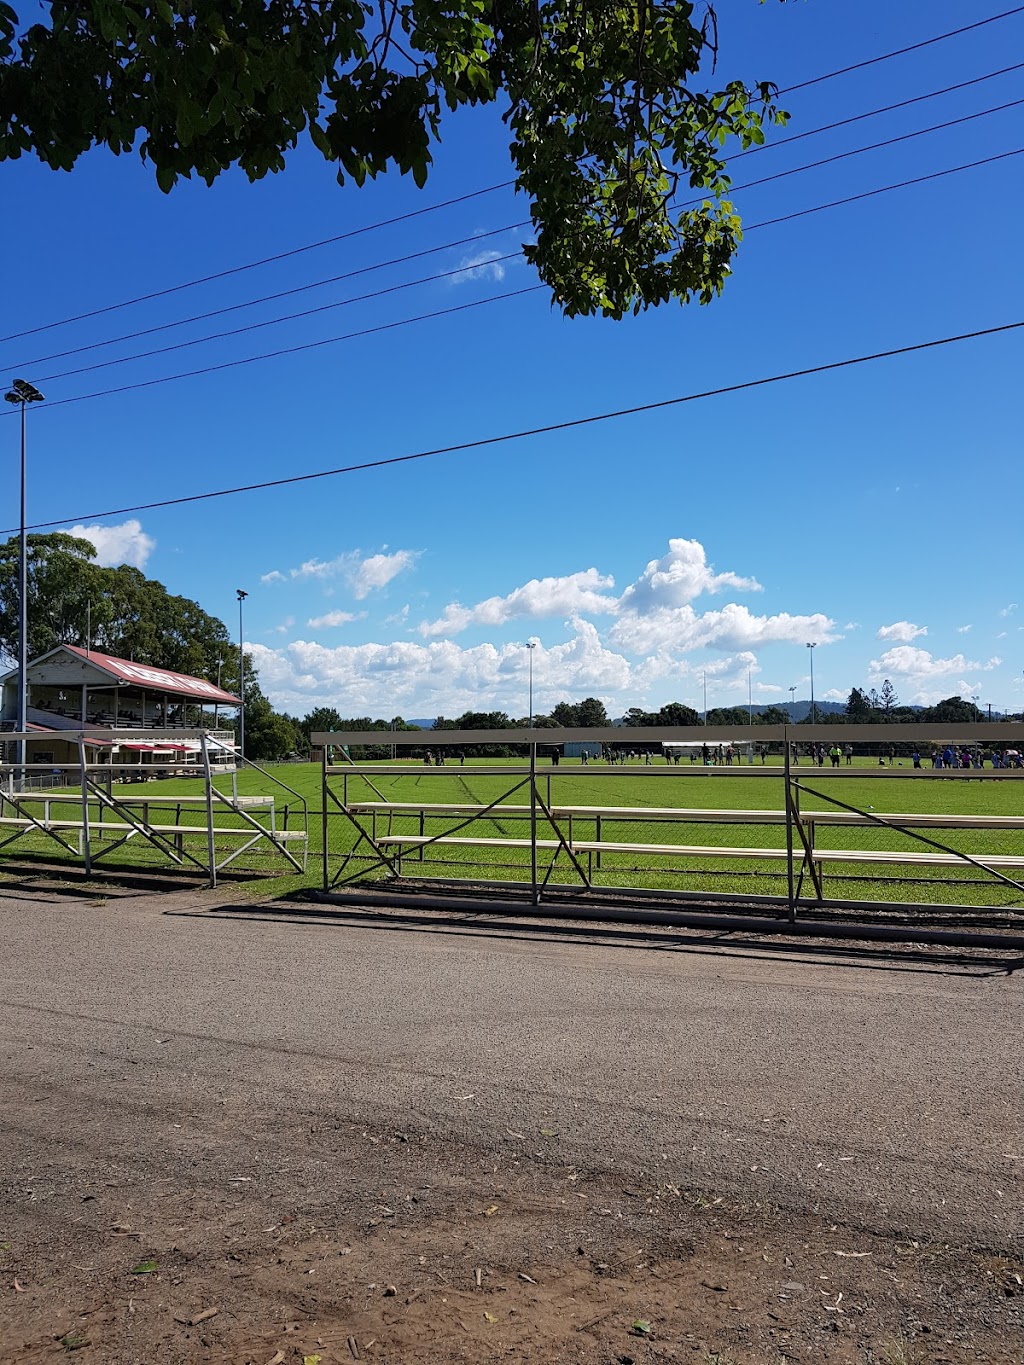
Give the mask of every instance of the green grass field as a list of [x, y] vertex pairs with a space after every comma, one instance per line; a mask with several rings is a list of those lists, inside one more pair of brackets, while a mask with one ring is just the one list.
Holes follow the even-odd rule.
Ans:
[[[540, 798], [561, 806], [784, 811], [782, 766], [693, 772], [688, 763], [627, 770], [568, 762], [538, 765]], [[834, 776], [803, 763], [793, 774], [812, 791], [801, 794], [802, 811], [835, 809], [825, 795], [876, 814], [1019, 815], [1024, 789], [1017, 779], [882, 779], [868, 775], [878, 760], [867, 760]], [[785, 894], [785, 861], [608, 852], [579, 858], [596, 886], [749, 894]], [[1024, 908], [1024, 894], [977, 868], [834, 863], [823, 869], [826, 896]], [[374, 764], [372, 777], [347, 776], [348, 802], [386, 799], [406, 803], [486, 804], [504, 797], [504, 804], [529, 805], [528, 787], [507, 795], [525, 776], [487, 774], [487, 762], [470, 760], [401, 774], [392, 763]], [[785, 824], [742, 824], [602, 817], [600, 836], [604, 842], [785, 849]], [[323, 883], [321, 770], [312, 764], [288, 764], [267, 771], [304, 798], [308, 810], [310, 854], [307, 875], [299, 877], [266, 845], [238, 860], [234, 870], [281, 874], [272, 884], [280, 893]], [[403, 852], [402, 871], [409, 878], [436, 876], [529, 882], [529, 849], [436, 846]], [[328, 878], [334, 880], [344, 857], [357, 850], [344, 869], [343, 880], [357, 873], [375, 882], [389, 875], [353, 825], [332, 801], [328, 801]], [[873, 826], [821, 827], [814, 834], [818, 848], [930, 852], [930, 847], [906, 834]], [[1024, 857], [1024, 830], [967, 830], [932, 828], [920, 832], [945, 846], [982, 858], [989, 853]], [[278, 827], [296, 828], [300, 803], [262, 774], [248, 769], [237, 778], [240, 795], [275, 794]], [[460, 828], [462, 836], [528, 838], [529, 818], [505, 813]], [[172, 779], [117, 788], [128, 800], [202, 794], [196, 780]], [[168, 865], [159, 852], [137, 838], [101, 861], [100, 867]], [[419, 813], [358, 816], [367, 831], [392, 835], [421, 834]], [[47, 836], [32, 834], [10, 845], [9, 853], [52, 858], [61, 851]], [[551, 882], [582, 885], [572, 863], [560, 849]], [[599, 836], [595, 817], [573, 816], [572, 839], [592, 842]], [[431, 836], [451, 831], [465, 816], [428, 816], [421, 830]], [[177, 813], [178, 822], [203, 826], [206, 813], [198, 803]], [[556, 837], [541, 811], [537, 822], [540, 839]], [[546, 876], [554, 852], [539, 852], [540, 877]], [[340, 802], [346, 782], [338, 775], [329, 781]], [[76, 801], [66, 802], [69, 819], [81, 812]], [[218, 811], [217, 824], [238, 823], [230, 815]], [[1024, 882], [1024, 868], [1005, 873]], [[230, 791], [230, 778], [218, 782]]]

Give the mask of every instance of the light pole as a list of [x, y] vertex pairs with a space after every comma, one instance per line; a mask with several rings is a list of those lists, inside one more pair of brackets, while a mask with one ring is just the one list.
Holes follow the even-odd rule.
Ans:
[[236, 588], [239, 610], [239, 697], [240, 701], [239, 716], [239, 758], [244, 760], [244, 718], [245, 712], [244, 689], [244, 643], [243, 620], [243, 603], [249, 592]]
[[814, 656], [813, 652], [817, 642], [808, 642], [807, 647], [809, 651], [810, 665], [810, 713], [812, 725], [816, 723], [816, 713], [814, 695], [814, 675], [813, 660]]
[[[223, 658], [217, 658], [217, 682], [218, 692], [221, 688], [221, 674], [223, 662]], [[219, 726], [219, 697], [215, 702], [215, 731]]]
[[708, 711], [707, 704], [707, 680], [706, 671], [704, 671], [702, 675], [703, 683], [703, 722], [706, 727], [707, 724]]
[[533, 726], [533, 653], [538, 642], [534, 640], [526, 641], [526, 647], [529, 652], [529, 719], [528, 728], [532, 730]]
[[43, 401], [43, 394], [26, 380], [15, 379], [10, 390], [5, 395], [6, 401], [21, 406], [20, 471], [19, 585], [19, 637], [17, 727], [22, 736], [18, 743], [19, 786], [24, 786], [26, 749], [24, 737], [27, 723], [27, 631], [28, 619], [26, 501], [26, 412], [28, 404]]
[[[788, 688], [791, 694], [791, 707], [795, 705], [795, 692], [797, 689], [797, 685], [793, 685]], [[790, 720], [794, 720], [796, 718], [791, 714]]]

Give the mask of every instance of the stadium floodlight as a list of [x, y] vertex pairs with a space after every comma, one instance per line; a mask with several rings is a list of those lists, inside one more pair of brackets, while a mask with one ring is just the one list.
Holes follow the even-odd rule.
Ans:
[[239, 758], [244, 761], [244, 716], [245, 712], [244, 689], [244, 642], [243, 619], [243, 603], [249, 594], [246, 590], [236, 589], [239, 611], [239, 697], [240, 701], [239, 714]]
[[806, 647], [808, 648], [810, 661], [810, 714], [811, 724], [816, 724], [816, 712], [814, 694], [814, 669], [813, 660], [814, 656], [813, 652], [818, 642], [808, 642]]
[[19, 566], [19, 630], [17, 728], [21, 736], [17, 745], [19, 772], [19, 785], [24, 785], [26, 750], [24, 735], [27, 724], [27, 642], [28, 620], [26, 507], [26, 412], [28, 404], [44, 401], [44, 395], [34, 386], [24, 379], [15, 379], [4, 400], [21, 407]]
[[533, 726], [533, 653], [538, 643], [536, 639], [527, 640], [525, 646], [528, 650], [529, 664], [529, 719], [528, 728], [532, 730]]

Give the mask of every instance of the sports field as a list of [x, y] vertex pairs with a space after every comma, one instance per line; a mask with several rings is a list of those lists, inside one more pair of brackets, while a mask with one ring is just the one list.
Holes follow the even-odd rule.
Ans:
[[[581, 886], [583, 870], [595, 886], [747, 894], [785, 894], [786, 860], [763, 856], [766, 850], [786, 850], [785, 793], [782, 766], [693, 769], [687, 764], [620, 767], [567, 762], [538, 765], [538, 876], [555, 884]], [[520, 764], [467, 759], [438, 768], [383, 762], [330, 778], [331, 791], [408, 879], [437, 876], [527, 883], [531, 877], [529, 773]], [[795, 770], [802, 816], [855, 809], [865, 816], [1020, 817], [1023, 773], [995, 779], [975, 773], [921, 776], [895, 767], [880, 776], [874, 759], [834, 772], [804, 764]], [[1024, 907], [1024, 893], [977, 867], [827, 859], [820, 864], [826, 897]], [[283, 892], [323, 884], [321, 769], [314, 764], [289, 764], [238, 774], [239, 796], [274, 795], [276, 828], [300, 828], [305, 801], [309, 832], [308, 872], [299, 877], [266, 842], [234, 861], [232, 870], [280, 874], [273, 884]], [[917, 831], [933, 843], [868, 822], [844, 826], [816, 822], [812, 833], [814, 850], [926, 856], [952, 849], [982, 860], [991, 855], [1024, 859], [1024, 828], [948, 828], [933, 824]], [[347, 855], [341, 882], [359, 874], [375, 882], [389, 875], [376, 850], [333, 800], [328, 800], [328, 878], [333, 881]], [[148, 817], [194, 826], [200, 841], [206, 817], [201, 784], [193, 778], [117, 786], [113, 793], [137, 804], [159, 796], [163, 812]], [[136, 838], [102, 858], [98, 868], [168, 865], [144, 839]], [[45, 835], [33, 832], [8, 847], [10, 858], [74, 859]], [[80, 801], [71, 796], [52, 802], [52, 818], [80, 816]], [[439, 836], [487, 843], [397, 843]], [[214, 817], [219, 828], [238, 822], [222, 807]], [[1024, 881], [1024, 866], [1000, 868], [1007, 878]], [[731, 848], [730, 855], [709, 856], [691, 851], [697, 848]], [[356, 809], [369, 803], [400, 803], [405, 809]], [[472, 809], [497, 802], [497, 809], [485, 817], [475, 816]], [[751, 811], [751, 823], [737, 822], [734, 812]], [[814, 896], [813, 884], [805, 877], [803, 895]], [[177, 796], [187, 799], [177, 811], [168, 802]], [[230, 792], [230, 778], [219, 778], [218, 786]], [[498, 765], [519, 771], [494, 773]]]

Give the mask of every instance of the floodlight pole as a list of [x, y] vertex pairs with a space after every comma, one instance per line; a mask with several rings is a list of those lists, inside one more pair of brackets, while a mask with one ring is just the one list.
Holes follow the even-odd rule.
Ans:
[[533, 725], [533, 652], [537, 646], [537, 641], [533, 640], [525, 642], [529, 653], [529, 727], [532, 731]]
[[706, 727], [707, 724], [708, 717], [707, 702], [707, 682], [706, 671], [704, 671], [702, 675], [703, 683], [703, 722]]
[[816, 713], [814, 695], [814, 670], [813, 665], [814, 651], [817, 642], [808, 642], [806, 647], [808, 648], [810, 661], [810, 720], [812, 725], [816, 723]]
[[21, 413], [20, 448], [20, 516], [19, 539], [19, 623], [17, 729], [21, 736], [17, 744], [18, 780], [19, 789], [24, 787], [25, 779], [27, 708], [27, 640], [28, 630], [26, 460], [27, 430], [26, 411], [29, 403], [43, 401], [42, 393], [25, 380], [15, 379], [10, 390], [5, 395], [6, 401], [20, 405]]
[[244, 687], [244, 642], [243, 619], [243, 603], [249, 593], [244, 590], [236, 589], [239, 609], [239, 698], [240, 702], [239, 713], [239, 758], [244, 761], [244, 722], [245, 710]]

